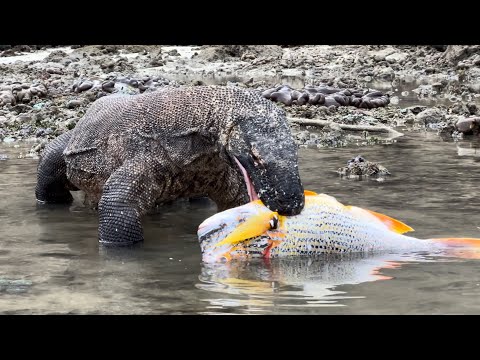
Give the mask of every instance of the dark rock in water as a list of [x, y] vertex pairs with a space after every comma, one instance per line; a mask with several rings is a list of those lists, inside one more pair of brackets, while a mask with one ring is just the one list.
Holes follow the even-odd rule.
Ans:
[[272, 100], [276, 102], [281, 102], [286, 105], [289, 106], [292, 104], [292, 100], [290, 94], [286, 92], [279, 91], [273, 92], [270, 97], [270, 100]]
[[440, 124], [437, 134], [445, 141], [449, 141], [454, 137], [456, 132], [458, 135], [458, 131], [455, 125], [449, 122], [446, 123], [444, 123]]
[[115, 82], [110, 80], [108, 81], [103, 82], [101, 86], [103, 91], [110, 92], [110, 93], [114, 91]]
[[432, 47], [441, 52], [443, 52], [447, 49], [448, 45], [431, 45]]
[[56, 51], [52, 51], [44, 60], [46, 62], [59, 62], [63, 60], [64, 58], [68, 56], [64, 51], [58, 50], [54, 50]]
[[46, 135], [45, 133], [45, 129], [43, 128], [37, 128], [37, 130], [35, 136], [38, 137], [42, 137]]
[[351, 106], [368, 109], [387, 106], [390, 102], [389, 96], [379, 91], [363, 91], [356, 89], [341, 89], [323, 85], [316, 86], [312, 85], [307, 85], [301, 90], [293, 89], [287, 85], [280, 85], [265, 90], [261, 93], [263, 97], [277, 102], [282, 102], [285, 106], [296, 105], [302, 106], [306, 104], [313, 105], [330, 107]]
[[82, 105], [82, 101], [77, 99], [74, 99], [67, 102], [66, 107], [70, 109], [73, 109]]
[[[276, 91], [275, 88], [271, 88], [273, 89], [268, 89], [263, 92], [262, 95], [264, 98], [269, 99], [270, 99], [271, 95]], [[296, 97], [293, 99], [296, 100]]]
[[18, 104], [14, 106], [12, 106], [11, 111], [18, 114], [29, 112], [32, 108], [31, 106], [24, 104]]
[[16, 98], [12, 93], [11, 91], [7, 90], [2, 90], [4, 91], [0, 91], [0, 106], [7, 105], [7, 104], [14, 105], [16, 104]]
[[476, 115], [478, 111], [478, 108], [476, 104], [472, 103], [467, 103], [466, 106], [468, 110], [471, 115]]
[[292, 100], [297, 100], [302, 94], [301, 92], [297, 90], [293, 90], [291, 93]]
[[359, 107], [362, 101], [361, 98], [356, 97], [352, 97], [351, 102], [350, 100], [350, 105], [357, 107]]
[[28, 126], [25, 126], [21, 129], [19, 131], [19, 135], [22, 137], [26, 137], [34, 132], [34, 130], [32, 126], [30, 125], [26, 125]]
[[297, 102], [298, 105], [302, 105], [306, 104], [309, 99], [309, 95], [306, 91], [305, 93], [303, 93], [298, 97]]
[[330, 96], [326, 96], [325, 98], [324, 105], [328, 107], [332, 106], [336, 107], [340, 106], [339, 105], [336, 100], [332, 97]]
[[385, 167], [377, 163], [367, 161], [365, 158], [360, 155], [352, 159], [347, 162], [347, 166], [338, 169], [337, 172], [343, 177], [359, 179], [364, 176], [369, 177], [375, 177], [379, 179], [391, 174]]
[[150, 88], [142, 83], [141, 82], [138, 86], [138, 88], [140, 91], [141, 92], [145, 91], [146, 90]]
[[333, 94], [333, 98], [334, 98], [336, 102], [342, 106], [346, 106], [349, 105], [350, 102], [348, 97], [339, 93], [337, 94]]
[[88, 90], [92, 88], [93, 87], [93, 83], [89, 81], [83, 81], [78, 87], [78, 91], [80, 92]]
[[308, 103], [312, 105], [317, 105], [321, 100], [323, 104], [325, 98], [323, 94], [318, 93], [311, 96], [309, 98]]
[[180, 53], [175, 49], [173, 49], [167, 52], [167, 54], [171, 56], [180, 56]]
[[150, 65], [154, 67], [157, 67], [164, 66], [166, 62], [162, 59], [161, 55], [157, 55], [159, 56], [152, 58], [151, 62], [150, 60]]
[[463, 118], [457, 121], [455, 125], [457, 130], [458, 131], [466, 135], [475, 135], [479, 133], [480, 131], [480, 117], [470, 117], [468, 118]]
[[61, 68], [55, 67], [50, 67], [46, 69], [46, 72], [50, 74], [64, 75], [63, 74], [63, 70]]
[[414, 114], [416, 115], [417, 114], [427, 109], [427, 108], [428, 107], [424, 106], [416, 105], [418, 106], [414, 106], [406, 108], [406, 110], [408, 110]]

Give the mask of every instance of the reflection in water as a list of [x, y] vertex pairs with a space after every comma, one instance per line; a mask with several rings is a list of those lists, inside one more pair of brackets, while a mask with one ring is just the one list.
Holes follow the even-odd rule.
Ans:
[[[202, 270], [197, 288], [211, 292], [210, 297], [206, 299], [212, 306], [235, 307], [246, 307], [250, 310], [255, 307], [259, 311], [272, 307], [292, 307], [305, 306], [310, 307], [343, 306], [342, 300], [353, 298], [337, 288], [342, 285], [351, 285], [393, 279], [381, 272], [385, 269], [396, 269], [407, 262], [424, 260], [418, 255], [387, 254], [367, 255], [351, 254], [353, 255], [334, 256], [311, 258], [296, 258], [274, 259], [267, 261], [236, 261], [228, 263], [204, 264]], [[237, 296], [236, 300], [232, 300], [232, 295]]]
[[480, 157], [480, 141], [475, 141], [477, 142], [469, 142], [457, 143], [457, 152], [459, 156]]

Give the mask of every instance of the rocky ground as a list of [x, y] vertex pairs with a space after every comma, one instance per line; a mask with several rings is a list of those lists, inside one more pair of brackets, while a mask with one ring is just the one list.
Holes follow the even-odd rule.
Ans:
[[270, 88], [284, 84], [299, 90], [309, 85], [333, 87], [365, 89], [365, 94], [379, 90], [389, 98], [387, 107], [320, 106], [307, 103], [280, 104], [291, 118], [321, 120], [321, 125], [301, 126], [291, 123], [297, 142], [304, 146], [343, 146], [354, 141], [365, 145], [392, 140], [396, 133], [383, 132], [379, 133], [367, 126], [399, 127], [405, 129], [430, 129], [449, 139], [479, 135], [480, 127], [478, 108], [480, 100], [480, 46], [249, 46], [158, 46], [118, 45], [57, 47], [51, 46], [16, 46], [0, 45], [0, 141], [34, 140], [31, 156], [35, 155], [48, 140], [74, 127], [89, 105], [100, 97], [118, 93], [134, 94], [156, 90], [164, 86], [215, 84], [253, 88], [261, 93]]

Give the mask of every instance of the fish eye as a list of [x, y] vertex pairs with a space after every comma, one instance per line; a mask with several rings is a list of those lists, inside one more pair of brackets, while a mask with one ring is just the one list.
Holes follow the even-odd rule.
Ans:
[[277, 229], [278, 225], [278, 216], [274, 215], [272, 219], [269, 221], [270, 227], [271, 230], [276, 229]]

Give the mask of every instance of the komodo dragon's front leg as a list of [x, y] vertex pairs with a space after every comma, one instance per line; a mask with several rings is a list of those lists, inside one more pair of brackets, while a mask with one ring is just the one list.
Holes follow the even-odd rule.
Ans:
[[133, 158], [114, 171], [104, 185], [103, 193], [98, 206], [99, 216], [99, 242], [109, 244], [126, 245], [141, 241], [143, 241], [143, 232], [141, 222], [141, 217], [146, 214], [148, 210], [154, 206], [156, 198], [164, 189], [164, 184], [161, 166], [157, 164], [146, 163], [144, 157], [142, 160]]
[[79, 190], [69, 182], [66, 175], [66, 165], [63, 153], [71, 137], [72, 132], [66, 132], [47, 145], [40, 159], [38, 166], [37, 184], [35, 192], [37, 201], [41, 203], [67, 203], [72, 202], [73, 198], [69, 190]]

